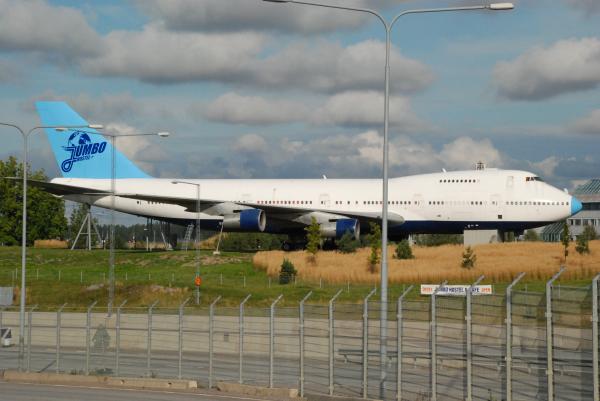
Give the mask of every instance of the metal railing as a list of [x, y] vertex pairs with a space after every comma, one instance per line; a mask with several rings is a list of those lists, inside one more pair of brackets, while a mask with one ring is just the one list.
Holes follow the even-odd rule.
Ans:
[[[149, 308], [126, 308], [125, 301], [112, 313], [92, 302], [85, 313], [65, 304], [50, 313], [32, 309], [27, 314], [26, 336], [27, 342], [25, 367], [27, 371], [98, 375], [135, 376], [194, 379], [209, 388], [222, 381], [270, 387], [297, 387], [301, 394], [323, 394], [394, 400], [517, 400], [532, 399], [555, 400], [599, 400], [599, 361], [598, 276], [586, 287], [558, 287], [552, 279], [543, 293], [515, 288], [522, 274], [503, 292], [492, 295], [479, 295], [468, 291], [467, 297], [447, 296], [438, 293], [429, 298], [415, 296], [411, 286], [389, 308], [388, 347], [386, 366], [388, 380], [381, 382], [379, 303], [371, 301], [373, 290], [358, 304], [339, 303], [334, 296], [327, 304], [310, 303], [309, 292], [297, 307], [278, 306], [281, 295], [267, 308], [247, 307], [248, 296], [236, 307], [219, 306], [217, 297], [207, 307], [189, 307], [187, 299], [177, 308], [162, 308], [154, 302]], [[18, 351], [13, 347], [0, 348], [0, 369], [19, 369]], [[13, 338], [18, 337], [18, 313], [9, 307], [0, 313], [0, 327], [12, 329]]]

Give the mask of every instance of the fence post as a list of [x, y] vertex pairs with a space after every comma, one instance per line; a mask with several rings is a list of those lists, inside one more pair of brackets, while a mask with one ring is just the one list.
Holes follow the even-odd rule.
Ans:
[[436, 306], [436, 296], [438, 292], [446, 286], [447, 281], [445, 281], [434, 290], [431, 296], [431, 341], [431, 401], [437, 401], [437, 343]]
[[275, 305], [280, 301], [284, 294], [280, 294], [272, 303], [270, 307], [269, 326], [269, 388], [273, 388], [274, 384], [274, 327], [274, 323]]
[[547, 389], [548, 395], [547, 397], [548, 401], [554, 401], [554, 386], [553, 363], [553, 334], [552, 311], [552, 283], [565, 271], [566, 267], [562, 267], [546, 284], [546, 334], [547, 356]]
[[127, 300], [124, 300], [117, 309], [116, 321], [115, 330], [116, 330], [115, 337], [116, 337], [115, 342], [115, 375], [119, 377], [120, 357], [120, 329], [121, 311], [127, 302]]
[[220, 294], [210, 305], [209, 310], [209, 372], [208, 377], [209, 385], [209, 389], [212, 388], [213, 382], [213, 344], [214, 322], [214, 308], [216, 304], [221, 298]]
[[182, 379], [182, 366], [183, 344], [183, 321], [184, 309], [186, 305], [190, 300], [192, 298], [188, 297], [179, 307], [179, 317], [178, 324], [179, 322], [178, 333], [178, 379]]
[[367, 398], [368, 394], [368, 302], [370, 297], [376, 293], [376, 287], [363, 299], [363, 319], [362, 326], [363, 324], [362, 353], [362, 376], [363, 398]]
[[64, 303], [58, 310], [57, 312], [56, 323], [56, 374], [60, 373], [60, 357], [61, 337], [61, 315], [63, 310], [67, 304], [68, 303]]
[[31, 362], [31, 358], [32, 338], [31, 340], [32, 334], [32, 324], [33, 312], [37, 307], [39, 305], [34, 305], [34, 306], [30, 308], [28, 316], [28, 323], [27, 344], [27, 366], [26, 371], [30, 373]]
[[593, 401], [600, 401], [600, 397], [599, 356], [598, 341], [599, 329], [598, 325], [599, 321], [598, 310], [598, 283], [600, 279], [600, 273], [594, 277], [592, 284], [592, 325], [592, 348], [593, 370]]
[[512, 288], [522, 279], [526, 272], [521, 272], [506, 289], [506, 401], [512, 401]]
[[239, 346], [239, 378], [238, 382], [243, 385], [243, 364], [244, 342], [244, 306], [246, 302], [250, 299], [251, 295], [252, 294], [248, 294], [240, 304], [239, 307], [239, 336], [238, 340]]
[[407, 289], [403, 291], [402, 295], [398, 298], [397, 305], [397, 348], [397, 401], [402, 401], [402, 355], [403, 341], [402, 343], [403, 335], [403, 301], [405, 297], [409, 294], [413, 287], [411, 284]]
[[154, 307], [158, 304], [159, 300], [157, 300], [151, 304], [148, 309], [147, 326], [147, 345], [146, 366], [147, 370], [146, 374], [149, 378], [151, 375], [151, 361], [152, 339], [152, 321], [153, 311]]
[[304, 298], [300, 301], [299, 308], [299, 332], [300, 358], [300, 381], [299, 385], [300, 389], [300, 397], [304, 397], [305, 368], [305, 363], [304, 358], [305, 358], [304, 325], [304, 304], [312, 294], [312, 291], [309, 291]]
[[332, 396], [334, 391], [334, 302], [342, 292], [341, 288], [334, 296], [330, 299], [328, 307], [329, 339], [328, 349], [329, 357], [329, 395]]
[[467, 401], [472, 401], [472, 332], [472, 301], [473, 289], [483, 280], [485, 276], [481, 275], [472, 285], [468, 287], [466, 297], [466, 333], [467, 373]]
[[92, 310], [97, 303], [97, 301], [95, 301], [88, 307], [86, 317], [86, 354], [85, 371], [85, 375], [89, 375], [90, 355], [90, 341], [91, 319], [91, 314]]

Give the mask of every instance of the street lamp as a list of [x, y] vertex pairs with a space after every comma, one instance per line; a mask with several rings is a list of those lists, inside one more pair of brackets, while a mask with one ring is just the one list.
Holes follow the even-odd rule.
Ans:
[[111, 156], [111, 213], [109, 235], [109, 292], [108, 313], [109, 317], [112, 313], [112, 307], [114, 302], [115, 286], [115, 240], [114, 235], [115, 213], [116, 169], [116, 164], [115, 159], [116, 151], [115, 147], [117, 138], [122, 137], [147, 136], [158, 136], [162, 138], [170, 137], [170, 132], [143, 133], [121, 134], [115, 134], [103, 132], [101, 135], [110, 137], [112, 149]]
[[196, 246], [196, 262], [195, 291], [195, 301], [196, 305], [199, 305], [200, 301], [199, 283], [197, 281], [200, 276], [200, 221], [201, 223], [200, 212], [201, 198], [200, 196], [201, 184], [192, 182], [178, 180], [174, 180], [170, 182], [173, 184], [184, 184], [191, 185], [196, 187], [196, 240], [195, 238]]
[[32, 128], [27, 131], [24, 130], [16, 124], [0, 122], [0, 126], [5, 126], [13, 128], [20, 132], [23, 138], [24, 143], [22, 164], [23, 176], [23, 200], [22, 223], [21, 276], [20, 301], [20, 313], [19, 318], [20, 322], [19, 331], [19, 371], [22, 367], [24, 347], [24, 332], [26, 281], [26, 257], [27, 223], [27, 183], [28, 149], [28, 139], [30, 134], [39, 129], [55, 129], [56, 131], [63, 132], [70, 129], [91, 128], [103, 128], [98, 124], [81, 126], [37, 126]]
[[262, 0], [273, 3], [289, 3], [352, 11], [368, 13], [378, 18], [385, 28], [386, 34], [385, 77], [384, 116], [383, 173], [382, 228], [381, 287], [380, 337], [381, 368], [380, 395], [383, 395], [383, 387], [386, 377], [386, 363], [387, 303], [388, 265], [387, 260], [388, 206], [388, 181], [389, 153], [388, 136], [389, 114], [389, 74], [390, 68], [389, 63], [391, 39], [391, 30], [398, 19], [406, 14], [435, 13], [457, 11], [484, 10], [500, 11], [513, 9], [514, 5], [510, 3], [495, 3], [483, 5], [439, 8], [406, 10], [398, 14], [388, 23], [384, 17], [377, 11], [368, 9], [316, 3], [307, 1], [291, 0]]

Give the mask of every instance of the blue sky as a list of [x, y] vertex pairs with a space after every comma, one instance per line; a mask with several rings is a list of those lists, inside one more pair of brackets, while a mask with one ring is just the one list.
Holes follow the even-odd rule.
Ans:
[[[381, 168], [383, 63], [383, 29], [373, 16], [290, 4], [267, 4], [257, 0], [28, 1], [0, 0], [0, 120], [30, 127], [39, 123], [32, 106], [36, 99], [65, 99], [89, 121], [101, 123], [116, 133], [171, 131], [169, 139], [122, 139], [121, 149], [152, 175], [166, 177], [321, 177], [379, 177]], [[473, 167], [479, 159], [494, 167], [532, 170], [557, 186], [571, 188], [583, 180], [598, 176], [600, 169], [600, 3], [596, 0], [520, 0], [512, 12], [476, 11], [404, 16], [392, 33], [391, 169], [394, 176]], [[480, 4], [473, 0], [437, 1], [334, 0], [330, 3], [375, 8], [388, 18], [405, 9]], [[51, 176], [59, 174], [45, 138], [38, 134], [32, 142], [33, 168], [45, 168]], [[3, 139], [0, 156], [20, 155], [21, 139], [8, 129], [0, 129]]]

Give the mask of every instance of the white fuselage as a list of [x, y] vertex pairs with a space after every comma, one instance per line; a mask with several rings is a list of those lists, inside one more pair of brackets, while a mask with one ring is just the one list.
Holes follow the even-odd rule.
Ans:
[[[516, 231], [539, 226], [566, 218], [572, 214], [571, 196], [543, 182], [533, 174], [525, 171], [486, 169], [416, 175], [389, 179], [389, 212], [403, 217], [404, 223], [395, 227], [391, 224], [390, 233], [446, 232], [461, 232], [465, 229], [493, 229]], [[382, 213], [382, 181], [378, 179], [203, 179], [189, 181], [200, 185], [200, 198], [209, 202], [230, 202], [255, 207], [281, 207], [302, 211], [317, 211], [341, 215], [354, 212]], [[174, 184], [171, 179], [117, 179], [116, 187], [115, 209], [121, 212], [163, 220], [185, 223], [195, 220], [198, 214], [179, 205], [126, 198], [117, 195], [128, 194], [171, 196], [193, 200], [197, 199], [197, 187], [190, 185]], [[51, 182], [110, 191], [110, 179], [90, 179], [56, 178]], [[111, 196], [72, 195], [65, 198], [105, 208], [111, 208]], [[201, 215], [202, 222], [219, 222], [223, 218], [216, 210], [204, 209]], [[281, 232], [278, 228], [266, 231]]]

